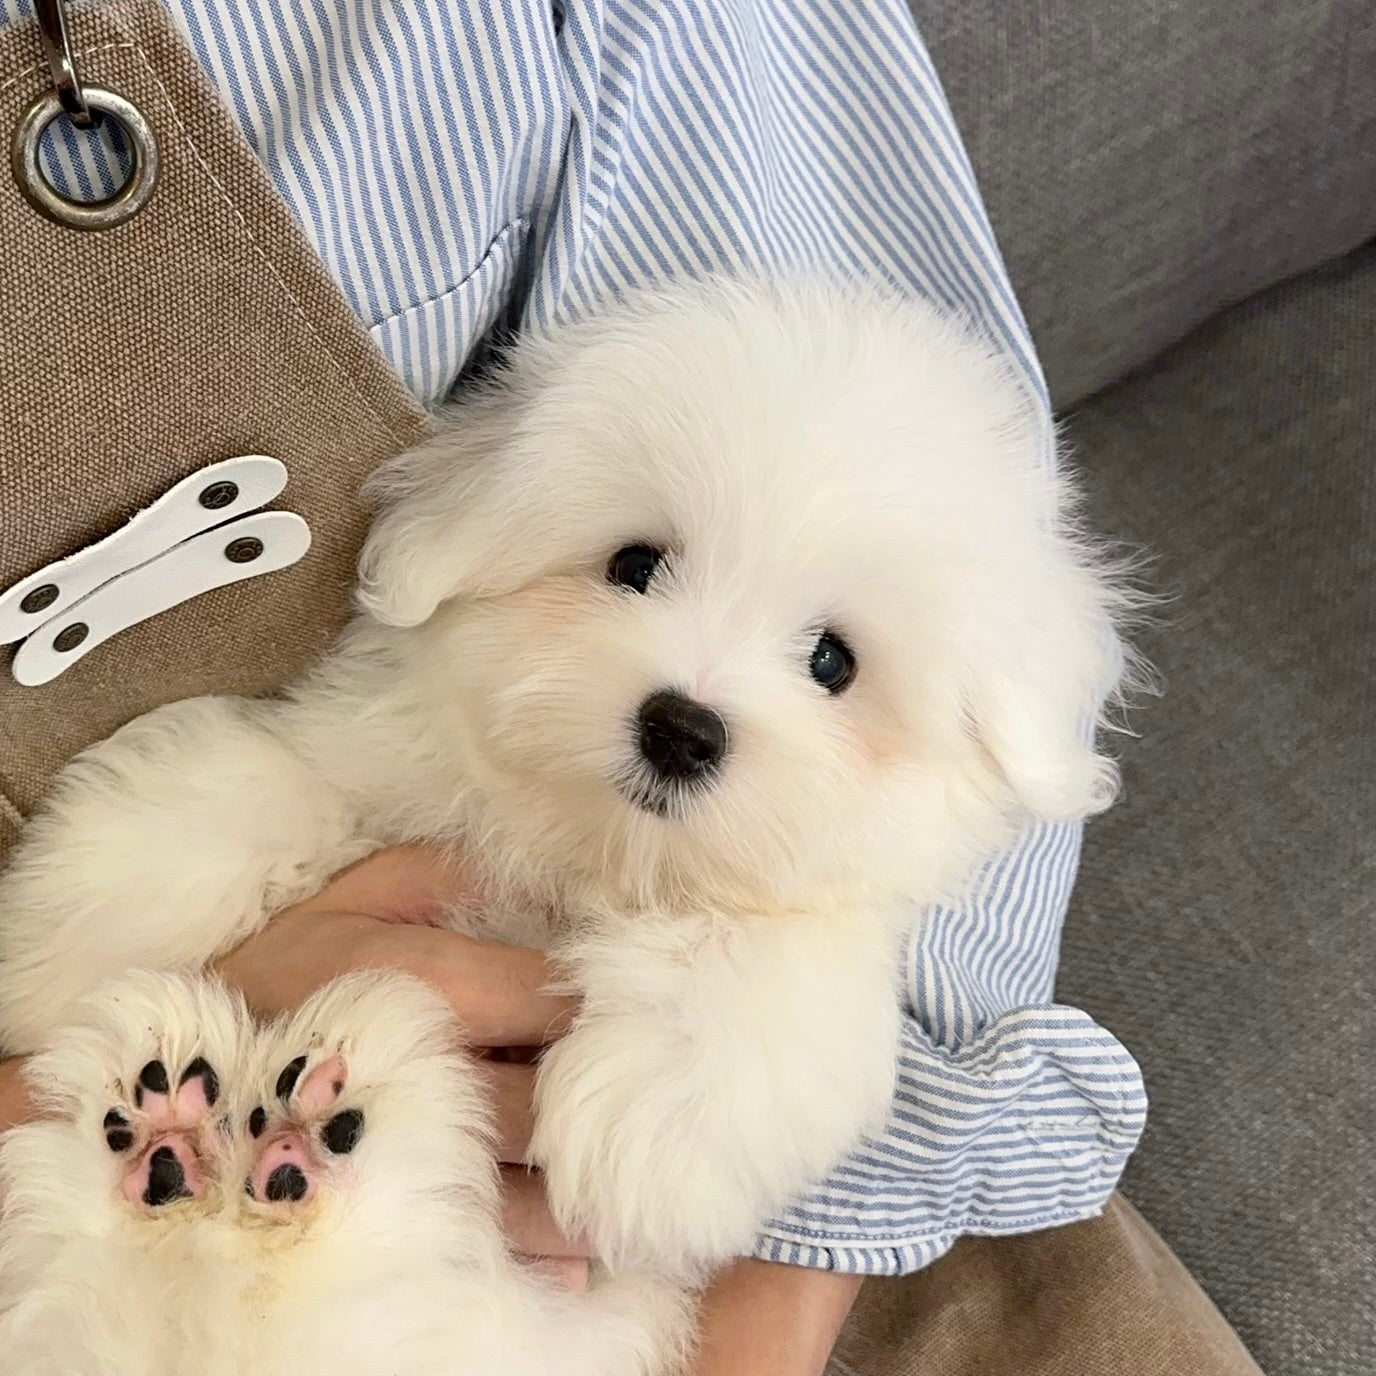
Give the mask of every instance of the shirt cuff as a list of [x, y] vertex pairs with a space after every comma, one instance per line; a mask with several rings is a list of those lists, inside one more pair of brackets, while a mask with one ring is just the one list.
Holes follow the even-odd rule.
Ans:
[[1027, 1232], [1095, 1216], [1103, 1209], [1144, 1129], [1147, 1101], [1139, 1067], [1119, 1041], [1080, 1010], [1061, 1005], [1017, 1008], [994, 1021], [958, 1050], [939, 1048], [915, 1019], [905, 1020], [893, 1108], [883, 1133], [867, 1141], [809, 1196], [766, 1225], [753, 1253], [760, 1259], [858, 1274], [897, 1275], [922, 1268], [946, 1252], [962, 1234], [994, 1235]]

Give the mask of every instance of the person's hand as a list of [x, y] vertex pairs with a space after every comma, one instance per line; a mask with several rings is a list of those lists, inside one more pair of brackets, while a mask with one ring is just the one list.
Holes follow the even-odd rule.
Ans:
[[721, 1271], [705, 1293], [700, 1313], [701, 1333], [692, 1376], [821, 1376], [862, 1280], [858, 1276], [745, 1259]]
[[276, 915], [261, 931], [219, 961], [219, 973], [242, 991], [254, 1013], [264, 1018], [297, 1008], [312, 992], [348, 971], [367, 968], [400, 970], [423, 980], [449, 999], [471, 1045], [485, 1048], [542, 1046], [565, 1030], [574, 1001], [543, 992], [550, 975], [543, 952], [476, 940], [438, 926], [448, 905], [473, 900], [473, 887], [464, 870], [434, 851], [419, 847], [400, 847], [377, 852], [334, 877], [318, 894]]
[[[474, 897], [465, 873], [435, 852], [417, 847], [381, 851], [336, 876], [319, 894], [275, 916], [263, 930], [219, 962], [220, 974], [242, 991], [255, 1013], [264, 1017], [297, 1007], [315, 990], [347, 971], [366, 968], [399, 970], [422, 979], [444, 995], [456, 1011], [475, 1052], [539, 1047], [563, 1032], [573, 1011], [574, 1001], [544, 992], [550, 974], [542, 952], [484, 942], [435, 926], [447, 905]], [[522, 1167], [531, 1131], [535, 1068], [528, 1058], [478, 1060], [491, 1086], [504, 1189], [504, 1226], [515, 1250], [539, 1261], [564, 1284], [578, 1289], [587, 1282], [587, 1247], [560, 1234], [550, 1215], [538, 1175]]]

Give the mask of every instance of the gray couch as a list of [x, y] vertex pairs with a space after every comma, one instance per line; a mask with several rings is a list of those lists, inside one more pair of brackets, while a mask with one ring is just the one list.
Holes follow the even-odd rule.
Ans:
[[1376, 933], [1376, 502], [1376, 0], [913, 0], [913, 7], [958, 117], [1016, 288], [1032, 327], [1099, 525], [1152, 553], [1151, 581], [1174, 599], [1141, 642], [1164, 676], [1165, 694], [1135, 716], [1140, 738], [1124, 741], [1126, 802], [1092, 827], [1065, 943], [1059, 992], [1109, 1024], [1142, 1059], [1154, 1116], [1124, 1189], [1194, 1272], [1271, 1376], [1372, 1376], [1376, 1366], [1376, 1036], [1373, 1024], [1373, 938]]

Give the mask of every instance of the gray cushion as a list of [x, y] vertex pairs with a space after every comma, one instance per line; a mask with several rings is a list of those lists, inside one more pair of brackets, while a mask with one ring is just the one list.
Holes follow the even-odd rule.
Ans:
[[1144, 642], [1165, 676], [1166, 694], [1135, 717], [1142, 737], [1124, 744], [1126, 801], [1091, 827], [1064, 950], [1060, 996], [1093, 1012], [1140, 1056], [1154, 1105], [1147, 1135], [1127, 1178], [1126, 1191], [1192, 1269], [1272, 1376], [1369, 1376], [1376, 1371], [1376, 1090], [1373, 979], [1376, 927], [1376, 371], [1376, 251], [1368, 250], [1250, 301], [1197, 332], [1152, 368], [1093, 400], [1069, 431], [1088, 477], [1096, 520], [1157, 554], [1153, 580], [1177, 598]]
[[1058, 407], [1069, 406], [1180, 338], [1219, 309], [1376, 236], [1376, 7], [1371, 0], [930, 0], [910, 0], [962, 130], [1013, 280], [1036, 337]]

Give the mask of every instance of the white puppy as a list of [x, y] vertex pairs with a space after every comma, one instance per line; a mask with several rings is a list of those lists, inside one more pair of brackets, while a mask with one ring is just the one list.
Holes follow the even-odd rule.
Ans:
[[475, 932], [552, 947], [582, 999], [581, 1016], [540, 1067], [534, 1149], [558, 1216], [614, 1266], [669, 1268], [686, 1276], [749, 1247], [760, 1221], [821, 1175], [883, 1117], [891, 1095], [897, 1031], [896, 954], [914, 904], [943, 897], [1027, 819], [1077, 818], [1107, 805], [1115, 770], [1089, 743], [1097, 706], [1116, 672], [1115, 594], [1073, 526], [1036, 411], [992, 352], [924, 306], [826, 285], [713, 282], [670, 289], [518, 346], [502, 379], [460, 408], [441, 436], [392, 465], [376, 488], [384, 507], [363, 555], [362, 613], [331, 657], [279, 702], [200, 699], [157, 710], [84, 754], [64, 772], [0, 883], [0, 1038], [11, 1051], [34, 1047], [93, 985], [132, 966], [200, 967], [370, 848], [418, 837], [452, 843], [481, 874], [485, 916], [465, 919]]
[[685, 1327], [679, 1297], [667, 1287], [628, 1278], [604, 1280], [581, 1298], [564, 1294], [513, 1263], [502, 1245], [486, 1108], [444, 1002], [417, 982], [398, 976], [353, 975], [318, 993], [296, 1014], [259, 1034], [240, 1000], [211, 981], [145, 973], [118, 980], [90, 998], [28, 1072], [55, 1118], [11, 1131], [0, 1142], [0, 1349], [4, 1371], [31, 1376], [465, 1376], [648, 1376], [672, 1366]]

